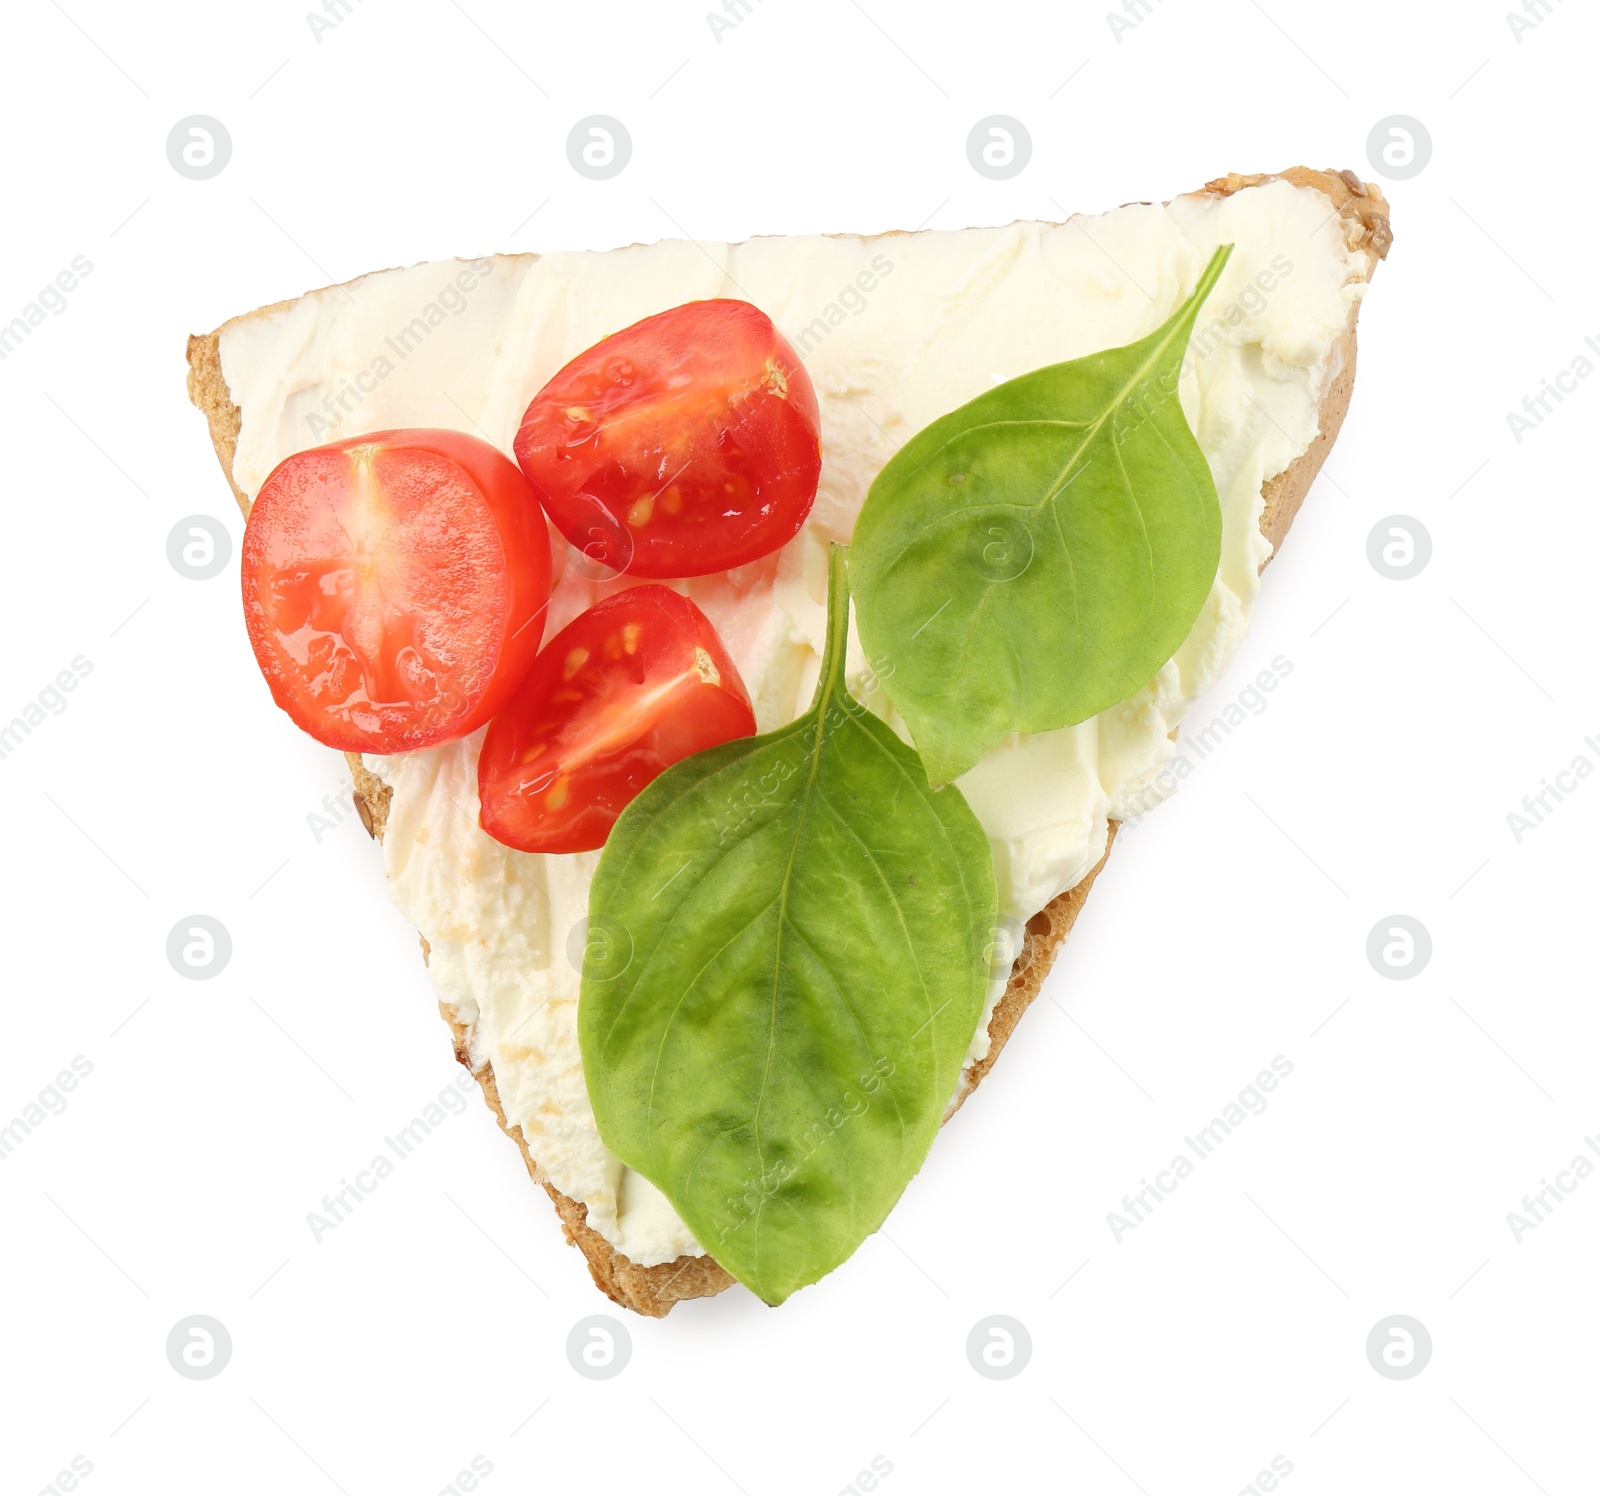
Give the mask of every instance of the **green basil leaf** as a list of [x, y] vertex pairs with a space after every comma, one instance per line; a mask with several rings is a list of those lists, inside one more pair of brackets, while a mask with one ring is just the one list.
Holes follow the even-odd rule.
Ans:
[[827, 641], [816, 696], [807, 712], [784, 729], [707, 749], [667, 769], [628, 807], [609, 836], [593, 883], [578, 1022], [586, 1082], [601, 1137], [613, 1153], [660, 1188], [708, 1253], [771, 1305], [837, 1267], [880, 1225], [928, 1153], [982, 1011], [997, 902], [990, 847], [979, 823], [955, 787], [933, 792], [915, 752], [846, 692], [844, 662], [849, 601], [843, 550], [830, 552]]
[[958, 777], [1009, 734], [1071, 726], [1134, 694], [1171, 658], [1188, 634], [1212, 586], [1220, 559], [1220, 509], [1212, 475], [1181, 410], [1176, 388], [1192, 325], [1232, 250], [1219, 248], [1184, 305], [1153, 333], [1131, 345], [1040, 369], [1000, 385], [927, 426], [891, 459], [870, 487], [852, 539], [851, 578], [862, 645], [881, 673], [935, 784]]

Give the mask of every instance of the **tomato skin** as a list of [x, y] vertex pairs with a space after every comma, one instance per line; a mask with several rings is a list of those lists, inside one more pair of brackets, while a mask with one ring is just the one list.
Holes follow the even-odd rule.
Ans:
[[402, 429], [369, 434], [292, 454], [270, 473], [250, 509], [241, 554], [241, 584], [247, 629], [259, 665], [278, 706], [317, 741], [347, 751], [384, 754], [432, 746], [472, 732], [508, 701], [537, 655], [550, 591], [551, 554], [545, 521], [524, 478], [504, 454], [476, 437], [448, 430]]
[[580, 615], [548, 642], [510, 704], [490, 722], [479, 756], [480, 826], [499, 841], [520, 851], [561, 853], [593, 850], [603, 845], [621, 811], [664, 769], [695, 752], [755, 731], [754, 714], [738, 671], [709, 620], [692, 601], [661, 585], [640, 585], [612, 595]]
[[748, 563], [779, 548], [797, 533], [813, 505], [820, 471], [820, 413], [814, 388], [798, 356], [765, 314], [747, 302], [721, 299], [688, 303], [644, 319], [602, 340], [563, 367], [530, 402], [514, 444], [516, 458], [557, 528], [590, 560], [615, 572], [643, 578], [676, 578], [709, 574]]

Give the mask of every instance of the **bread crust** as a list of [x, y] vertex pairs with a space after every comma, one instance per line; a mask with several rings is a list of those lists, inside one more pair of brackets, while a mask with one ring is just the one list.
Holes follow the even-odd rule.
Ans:
[[[472, 1068], [470, 1032], [453, 1006], [440, 1001], [440, 1013], [451, 1028], [456, 1058], [473, 1074], [502, 1130], [518, 1145], [529, 1174], [550, 1196], [569, 1242], [582, 1251], [596, 1286], [617, 1304], [650, 1317], [664, 1317], [681, 1300], [714, 1295], [736, 1281], [709, 1256], [686, 1255], [648, 1268], [632, 1261], [587, 1224], [587, 1207], [554, 1187], [531, 1154], [520, 1128], [508, 1123], [490, 1064]], [[1050, 902], [1027, 922], [1022, 947], [988, 1026], [990, 1045], [985, 1057], [965, 1070], [946, 1122], [989, 1072], [1042, 985], [1108, 857], [1117, 829], [1112, 823], [1104, 856], [1080, 882]], [[1355, 374], [1357, 301], [1337, 346], [1337, 367], [1319, 406], [1319, 434], [1305, 453], [1281, 473], [1264, 482], [1261, 529], [1276, 553], [1343, 423], [1350, 401]], [[1392, 242], [1388, 205], [1380, 190], [1345, 171], [1293, 167], [1279, 173], [1221, 176], [1194, 195], [1223, 197], [1278, 178], [1320, 191], [1329, 199], [1331, 213], [1342, 220], [1347, 245], [1366, 255], [1368, 280]], [[206, 417], [213, 446], [241, 512], [248, 515], [250, 501], [233, 480], [233, 466], [242, 418], [220, 368], [220, 327], [210, 333], [188, 338], [188, 396]], [[353, 754], [347, 754], [357, 811], [371, 837], [382, 840], [391, 790]], [[247, 316], [263, 316], [292, 303], [280, 301]]]

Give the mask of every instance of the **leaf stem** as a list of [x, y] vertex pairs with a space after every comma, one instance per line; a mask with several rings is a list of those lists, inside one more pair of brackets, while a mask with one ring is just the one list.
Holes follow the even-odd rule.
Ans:
[[850, 600], [848, 574], [848, 546], [830, 542], [828, 557], [827, 621], [824, 649], [817, 686], [810, 709], [816, 712], [828, 696], [836, 691], [843, 695], [848, 637], [848, 624]]
[[1218, 247], [1200, 276], [1193, 291], [1169, 321], [1168, 327], [1192, 326], [1202, 306], [1219, 279], [1234, 249], [1234, 245], [1230, 243]]

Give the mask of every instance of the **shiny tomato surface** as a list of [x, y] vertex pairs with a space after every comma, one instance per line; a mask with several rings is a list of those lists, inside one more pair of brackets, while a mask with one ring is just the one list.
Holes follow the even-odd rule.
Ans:
[[796, 354], [765, 314], [746, 301], [695, 301], [642, 320], [596, 344], [563, 367], [533, 399], [513, 445], [519, 464], [557, 527], [590, 561], [616, 572], [644, 578], [694, 577], [739, 566], [776, 550], [798, 532], [814, 501], [820, 471], [819, 406], [810, 379]]
[[691, 754], [756, 730], [749, 699], [735, 666], [709, 620], [694, 603], [662, 585], [641, 585], [617, 593], [582, 613], [545, 646], [516, 696], [490, 723], [479, 758], [480, 824], [501, 843], [529, 852], [574, 852], [599, 848], [625, 806], [670, 765]]
[[333, 748], [382, 754], [430, 746], [469, 733], [500, 709], [519, 685], [538, 653], [550, 588], [551, 558], [547, 526], [523, 476], [501, 452], [475, 437], [452, 431], [413, 429], [380, 432], [297, 453], [272, 470], [250, 509], [242, 550], [242, 590], [247, 627], [256, 658], [278, 705], [308, 734]]

